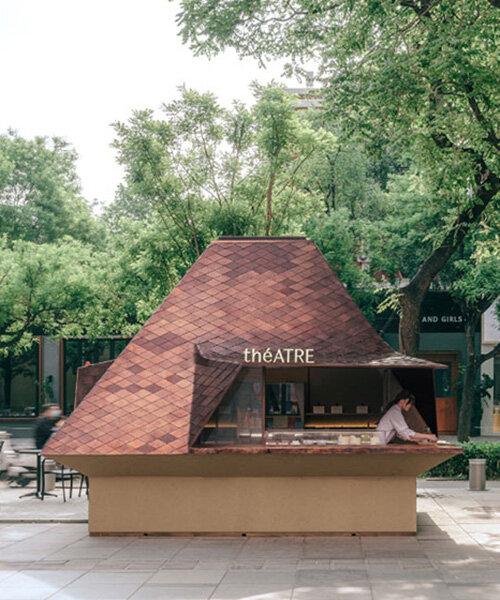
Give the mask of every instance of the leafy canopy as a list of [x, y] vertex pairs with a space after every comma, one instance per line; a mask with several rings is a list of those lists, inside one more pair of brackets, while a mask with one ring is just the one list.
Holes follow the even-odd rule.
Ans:
[[[461, 207], [474, 200], [482, 187], [499, 186], [499, 143], [496, 129], [499, 116], [499, 50], [498, 45], [499, 3], [491, 0], [318, 0], [183, 0], [179, 17], [182, 37], [196, 52], [215, 54], [227, 47], [234, 47], [242, 56], [258, 56], [265, 62], [281, 56], [289, 59], [289, 70], [299, 72], [304, 61], [313, 60], [318, 69], [318, 78], [325, 87], [324, 106], [335, 119], [341, 118], [346, 130], [364, 135], [371, 140], [375, 150], [392, 141], [411, 151], [412, 158], [427, 167], [445, 203]], [[474, 194], [466, 194], [472, 187]]]
[[22, 239], [39, 243], [53, 242], [67, 235], [79, 240], [98, 243], [103, 230], [92, 214], [89, 206], [81, 196], [80, 185], [76, 172], [76, 154], [72, 147], [62, 139], [56, 137], [49, 139], [41, 136], [30, 140], [20, 137], [14, 130], [0, 136], [0, 234], [6, 234], [10, 240]]

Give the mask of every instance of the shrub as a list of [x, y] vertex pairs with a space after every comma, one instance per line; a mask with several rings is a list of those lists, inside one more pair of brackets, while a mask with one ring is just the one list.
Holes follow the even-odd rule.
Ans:
[[463, 454], [457, 455], [426, 472], [420, 477], [440, 477], [460, 479], [468, 479], [469, 473], [468, 460], [472, 458], [486, 458], [486, 475], [487, 479], [500, 479], [500, 442], [467, 442], [467, 443], [456, 444], [463, 448]]

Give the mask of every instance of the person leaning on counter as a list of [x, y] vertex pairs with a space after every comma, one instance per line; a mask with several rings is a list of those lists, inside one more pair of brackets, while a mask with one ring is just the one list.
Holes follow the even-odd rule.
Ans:
[[408, 425], [403, 415], [403, 411], [408, 412], [414, 404], [415, 400], [414, 396], [409, 390], [403, 389], [396, 396], [392, 402], [390, 402], [384, 414], [381, 418], [377, 426], [377, 431], [384, 433], [384, 441], [387, 445], [396, 435], [403, 440], [412, 442], [427, 441], [436, 442], [437, 438], [434, 434], [420, 433], [413, 431]]

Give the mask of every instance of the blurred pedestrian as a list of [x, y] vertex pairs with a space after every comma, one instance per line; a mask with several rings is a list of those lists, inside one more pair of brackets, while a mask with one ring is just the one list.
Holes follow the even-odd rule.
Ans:
[[57, 431], [57, 425], [61, 418], [61, 410], [57, 404], [45, 404], [42, 408], [42, 412], [36, 422], [34, 429], [34, 435], [36, 447], [38, 449], [42, 449], [51, 436]]

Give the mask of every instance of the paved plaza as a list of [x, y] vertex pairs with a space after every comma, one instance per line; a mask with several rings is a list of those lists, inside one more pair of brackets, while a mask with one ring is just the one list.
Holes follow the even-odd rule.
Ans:
[[[419, 482], [418, 501], [419, 532], [416, 537], [296, 537], [285, 538], [253, 537], [246, 538], [180, 537], [88, 537], [86, 523], [76, 522], [86, 518], [86, 501], [82, 498], [63, 503], [61, 497], [40, 501], [28, 498], [19, 500], [20, 490], [0, 490], [0, 599], [5, 600], [188, 600], [280, 600], [367, 599], [378, 600], [415, 599], [498, 600], [500, 596], [500, 482], [489, 482], [487, 492], [468, 492], [466, 482], [426, 482]], [[29, 522], [37, 512], [41, 519], [57, 519], [61, 522]]]

